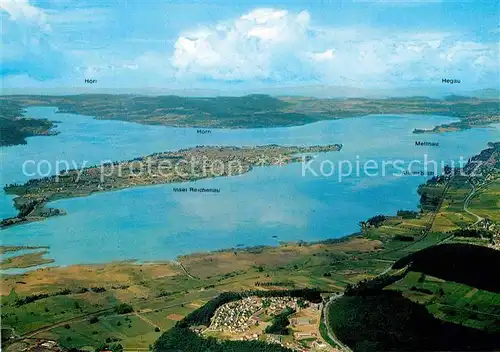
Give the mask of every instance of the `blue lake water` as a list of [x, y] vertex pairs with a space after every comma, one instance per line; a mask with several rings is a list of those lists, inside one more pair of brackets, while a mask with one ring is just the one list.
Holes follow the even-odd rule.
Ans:
[[[202, 180], [188, 184], [194, 187], [221, 188], [218, 194], [174, 193], [172, 184], [136, 188], [53, 202], [49, 206], [64, 209], [68, 215], [1, 230], [1, 240], [4, 245], [50, 245], [49, 255], [59, 265], [104, 262], [123, 259], [158, 260], [171, 259], [180, 254], [239, 246], [274, 245], [280, 241], [317, 240], [342, 237], [358, 230], [358, 222], [380, 213], [391, 214], [400, 209], [418, 209], [417, 186], [426, 180], [421, 176], [392, 176], [393, 168], [389, 165], [386, 176], [351, 175], [339, 180], [337, 171], [330, 176], [316, 176], [307, 169], [304, 177], [302, 163], [284, 166], [259, 167], [244, 175]], [[452, 133], [417, 135], [412, 133], [414, 128], [430, 128], [455, 119], [436, 116], [373, 116], [320, 122], [303, 126], [284, 128], [228, 130], [212, 130], [212, 134], [197, 134], [197, 129], [142, 125], [117, 121], [103, 121], [84, 116], [56, 113], [56, 109], [48, 107], [28, 108], [27, 116], [59, 121], [57, 136], [29, 138], [27, 145], [0, 148], [2, 164], [0, 184], [23, 182], [31, 177], [23, 173], [23, 162], [30, 160], [25, 169], [27, 174], [33, 174], [42, 159], [41, 172], [55, 171], [56, 160], [65, 160], [78, 166], [98, 164], [104, 160], [125, 160], [153, 153], [202, 145], [225, 145], [248, 146], [268, 144], [293, 145], [344, 144], [342, 151], [322, 154], [310, 164], [312, 170], [319, 173], [322, 161], [328, 174], [330, 163], [336, 166], [340, 161], [350, 160], [354, 168], [357, 160], [362, 164], [370, 158], [380, 166], [382, 162], [399, 159], [405, 161], [430, 159], [449, 164], [451, 160], [467, 159], [486, 147], [487, 142], [500, 139], [500, 125]], [[0, 192], [0, 218], [15, 215], [11, 197]], [[415, 141], [440, 142], [438, 147], [415, 146]]]

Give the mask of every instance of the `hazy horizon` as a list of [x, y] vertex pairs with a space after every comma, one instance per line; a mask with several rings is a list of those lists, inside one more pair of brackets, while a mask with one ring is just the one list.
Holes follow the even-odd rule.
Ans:
[[452, 95], [459, 95], [484, 98], [500, 98], [500, 91], [494, 87], [488, 87], [472, 90], [449, 89], [445, 90], [416, 88], [382, 89], [366, 89], [354, 87], [344, 87], [325, 85], [296, 85], [298, 86], [270, 87], [255, 89], [235, 89], [231, 90], [219, 89], [197, 88], [173, 89], [167, 87], [161, 88], [134, 88], [130, 87], [116, 88], [97, 87], [92, 89], [85, 87], [68, 87], [37, 89], [29, 88], [9, 88], [0, 90], [0, 95], [4, 96], [15, 95], [52, 95], [105, 94], [119, 95], [126, 94], [151, 96], [160, 95], [174, 95], [188, 97], [205, 97], [228, 96], [236, 97], [254, 94], [264, 94], [276, 97], [289, 96], [320, 98], [379, 98], [424, 96], [431, 98], [441, 98]]

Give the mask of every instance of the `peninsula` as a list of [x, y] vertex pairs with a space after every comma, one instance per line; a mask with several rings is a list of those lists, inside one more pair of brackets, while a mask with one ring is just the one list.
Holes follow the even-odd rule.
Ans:
[[24, 115], [24, 110], [21, 105], [10, 100], [0, 99], [0, 146], [8, 146], [13, 145], [26, 144], [26, 138], [31, 136], [54, 135], [58, 133], [52, 129], [57, 126], [55, 123], [46, 119], [36, 119], [22, 116]]
[[[239, 175], [249, 172], [254, 166], [284, 165], [313, 158], [310, 154], [337, 151], [341, 150], [342, 144], [331, 144], [333, 145], [303, 147], [270, 145], [252, 147], [210, 146], [202, 146], [171, 152], [157, 153], [127, 161], [100, 164], [80, 169], [65, 170], [54, 176], [30, 180], [22, 185], [14, 184], [8, 185], [4, 188], [7, 194], [16, 195], [14, 202], [16, 208], [19, 212], [17, 216], [0, 221], [0, 227], [6, 227], [17, 224], [41, 220], [47, 217], [59, 215], [64, 215], [64, 211], [44, 207], [47, 203], [54, 200], [86, 196], [95, 193], [149, 185], [187, 182], [208, 178]], [[303, 157], [299, 154], [308, 154]]]
[[[238, 97], [206, 97], [152, 96], [97, 94], [83, 94], [67, 96], [42, 96], [20, 95], [0, 97], [1, 106], [8, 106], [12, 109], [20, 109], [31, 106], [52, 106], [58, 108], [58, 112], [85, 115], [105, 120], [117, 120], [152, 125], [199, 128], [199, 134], [209, 134], [208, 128], [264, 128], [298, 126], [324, 120], [385, 114], [398, 114], [442, 115], [459, 119], [458, 121], [426, 130], [418, 129], [413, 133], [431, 133], [453, 131], [489, 125], [500, 122], [500, 102], [498, 97], [480, 98], [453, 95], [440, 99], [421, 97], [389, 98], [383, 99], [350, 98], [346, 99], [322, 99], [310, 97], [274, 97], [262, 94], [255, 94]], [[0, 128], [5, 123], [0, 119]]]

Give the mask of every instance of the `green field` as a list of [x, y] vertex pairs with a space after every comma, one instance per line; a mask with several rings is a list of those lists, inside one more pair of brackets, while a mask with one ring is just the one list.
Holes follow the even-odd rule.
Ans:
[[500, 209], [500, 182], [496, 181], [492, 181], [486, 188], [479, 190], [478, 194], [472, 198], [469, 206], [469, 210], [482, 217], [492, 219], [493, 221], [500, 222], [500, 211], [497, 209]]
[[[450, 281], [446, 281], [416, 272], [410, 272], [403, 280], [395, 284], [388, 286], [387, 289], [396, 290], [402, 292], [405, 296], [418, 303], [425, 305], [429, 312], [440, 319], [482, 330], [500, 332], [500, 294], [478, 289], [462, 284]], [[429, 290], [432, 294], [410, 289], [413, 288]], [[440, 294], [441, 288], [445, 294]]]

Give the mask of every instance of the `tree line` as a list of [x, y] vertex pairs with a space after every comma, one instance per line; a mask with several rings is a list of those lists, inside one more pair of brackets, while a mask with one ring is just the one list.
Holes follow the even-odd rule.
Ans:
[[273, 318], [272, 324], [265, 328], [265, 332], [271, 334], [286, 335], [290, 335], [290, 329], [287, 327], [290, 325], [289, 316], [295, 313], [295, 310], [289, 307], [288, 307]]

